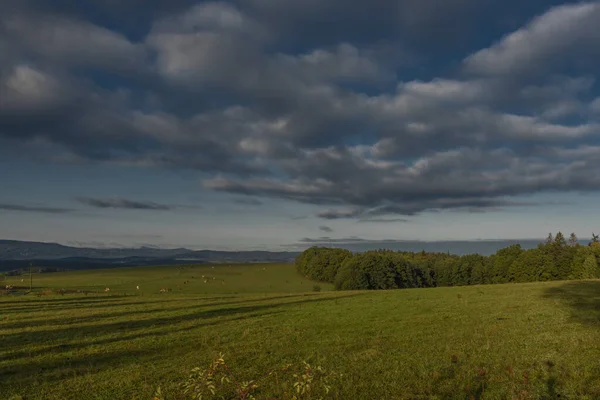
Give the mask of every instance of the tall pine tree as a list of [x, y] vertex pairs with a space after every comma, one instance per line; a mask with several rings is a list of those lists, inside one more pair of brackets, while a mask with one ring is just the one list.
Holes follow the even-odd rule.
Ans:
[[568, 242], [570, 246], [576, 246], [578, 241], [578, 239], [575, 233], [573, 232], [572, 234], [571, 232]]

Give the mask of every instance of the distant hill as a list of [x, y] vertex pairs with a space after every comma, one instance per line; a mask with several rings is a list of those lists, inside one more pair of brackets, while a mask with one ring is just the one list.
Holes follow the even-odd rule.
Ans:
[[0, 240], [0, 260], [25, 260], [48, 259], [59, 259], [73, 257], [81, 257], [102, 259], [107, 258], [148, 257], [172, 257], [191, 252], [191, 250], [183, 248], [173, 249], [162, 249], [150, 247], [132, 248], [109, 248], [103, 249], [65, 246], [60, 244], [54, 243], [35, 242], [8, 240]]
[[[170, 265], [192, 263], [224, 263], [275, 262], [292, 262], [299, 253], [295, 251], [226, 251], [204, 250], [196, 251], [184, 248], [164, 249], [151, 247], [131, 248], [94, 248], [74, 247], [51, 243], [34, 242], [10, 240], [0, 240], [0, 271], [7, 271], [27, 267], [32, 261], [36, 266], [63, 269], [83, 269], [146, 265]], [[322, 238], [299, 244], [299, 247], [321, 246], [345, 248], [354, 252], [361, 252], [381, 248], [399, 251], [409, 251], [446, 252], [459, 255], [477, 253], [483, 255], [493, 254], [499, 249], [518, 242], [525, 249], [536, 247], [542, 240], [529, 239], [517, 240], [434, 241], [383, 241], [329, 240]]]
[[105, 249], [72, 247], [53, 243], [32, 242], [9, 240], [0, 240], [0, 271], [4, 271], [26, 267], [32, 262], [37, 266], [65, 269], [80, 269], [113, 267], [139, 265], [162, 265], [169, 264], [230, 262], [235, 263], [258, 262], [292, 262], [299, 252], [240, 251], [219, 251], [207, 250], [195, 251], [183, 248], [171, 249], [162, 249], [150, 247], [132, 248], [109, 248]]

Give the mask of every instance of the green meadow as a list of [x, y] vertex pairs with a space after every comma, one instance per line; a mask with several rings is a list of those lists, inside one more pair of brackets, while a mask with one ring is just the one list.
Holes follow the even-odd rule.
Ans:
[[[25, 399], [153, 399], [158, 386], [166, 399], [185, 399], [181, 386], [192, 368], [206, 366], [222, 352], [231, 371], [242, 380], [257, 379], [285, 364], [306, 361], [342, 375], [325, 398], [344, 399], [600, 399], [600, 280], [375, 291], [334, 291], [326, 284], [316, 284], [300, 276], [291, 264], [262, 264], [234, 265], [222, 264], [211, 266], [185, 266], [145, 267], [39, 274], [33, 276], [34, 293], [0, 297], [0, 399], [21, 396]], [[290, 391], [289, 382], [260, 380], [254, 396], [259, 399], [285, 398]], [[8, 277], [6, 284], [28, 286], [28, 277]]]
[[[187, 265], [132, 267], [98, 270], [88, 270], [72, 272], [36, 274], [33, 278], [33, 285], [40, 290], [47, 289], [58, 290], [63, 289], [73, 291], [79, 290], [93, 292], [103, 292], [108, 287], [111, 294], [137, 294], [146, 295], [157, 294], [162, 289], [171, 289], [171, 293], [200, 295], [205, 294], [267, 293], [276, 292], [305, 292], [313, 290], [315, 283], [299, 275], [291, 264], [218, 264], [191, 266]], [[29, 274], [18, 277], [7, 277], [7, 284], [29, 287]], [[332, 289], [332, 285], [317, 283], [324, 290]], [[139, 291], [135, 288], [139, 286]]]

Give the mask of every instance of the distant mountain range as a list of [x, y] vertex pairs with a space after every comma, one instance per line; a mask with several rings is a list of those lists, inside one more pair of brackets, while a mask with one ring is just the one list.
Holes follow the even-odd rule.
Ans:
[[143, 265], [186, 264], [184, 263], [213, 263], [226, 262], [235, 263], [258, 262], [292, 262], [299, 253], [295, 252], [243, 251], [222, 251], [204, 250], [196, 251], [184, 248], [170, 249], [162, 249], [150, 247], [132, 248], [95, 248], [73, 247], [52, 243], [32, 242], [9, 240], [0, 240], [0, 271], [10, 270], [25, 267], [32, 263], [37, 266], [71, 269], [80, 269]]
[[56, 259], [76, 257], [81, 257], [102, 259], [136, 257], [171, 257], [192, 252], [192, 251], [184, 248], [172, 249], [161, 249], [149, 247], [133, 248], [108, 248], [104, 249], [66, 246], [55, 243], [50, 243], [8, 240], [0, 240], [0, 259], [5, 260], [26, 260], [49, 259]]
[[[44, 267], [60, 269], [84, 269], [147, 265], [166, 265], [200, 263], [238, 263], [261, 262], [292, 262], [300, 252], [294, 251], [225, 251], [203, 250], [196, 251], [184, 248], [164, 249], [152, 247], [130, 248], [96, 248], [74, 247], [51, 243], [33, 242], [10, 240], [0, 240], [0, 271], [8, 271], [27, 267], [32, 263], [37, 267]], [[446, 252], [459, 255], [477, 253], [484, 255], [494, 254], [498, 249], [517, 243], [526, 249], [535, 247], [542, 241], [533, 239], [513, 240], [436, 241], [429, 242], [421, 241], [371, 241], [352, 239], [328, 240], [321, 239], [300, 244], [304, 247], [314, 245], [346, 248], [356, 253], [379, 248], [394, 250], [418, 252], [422, 250], [429, 252]]]

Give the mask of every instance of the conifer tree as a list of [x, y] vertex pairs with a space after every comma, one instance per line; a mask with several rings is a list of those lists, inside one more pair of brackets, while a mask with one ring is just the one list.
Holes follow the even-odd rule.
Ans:
[[566, 245], [566, 241], [564, 235], [559, 230], [556, 235], [554, 239], [554, 244], [558, 246], [562, 246]]
[[573, 246], [577, 245], [578, 239], [575, 233], [571, 233], [568, 241], [569, 245]]

